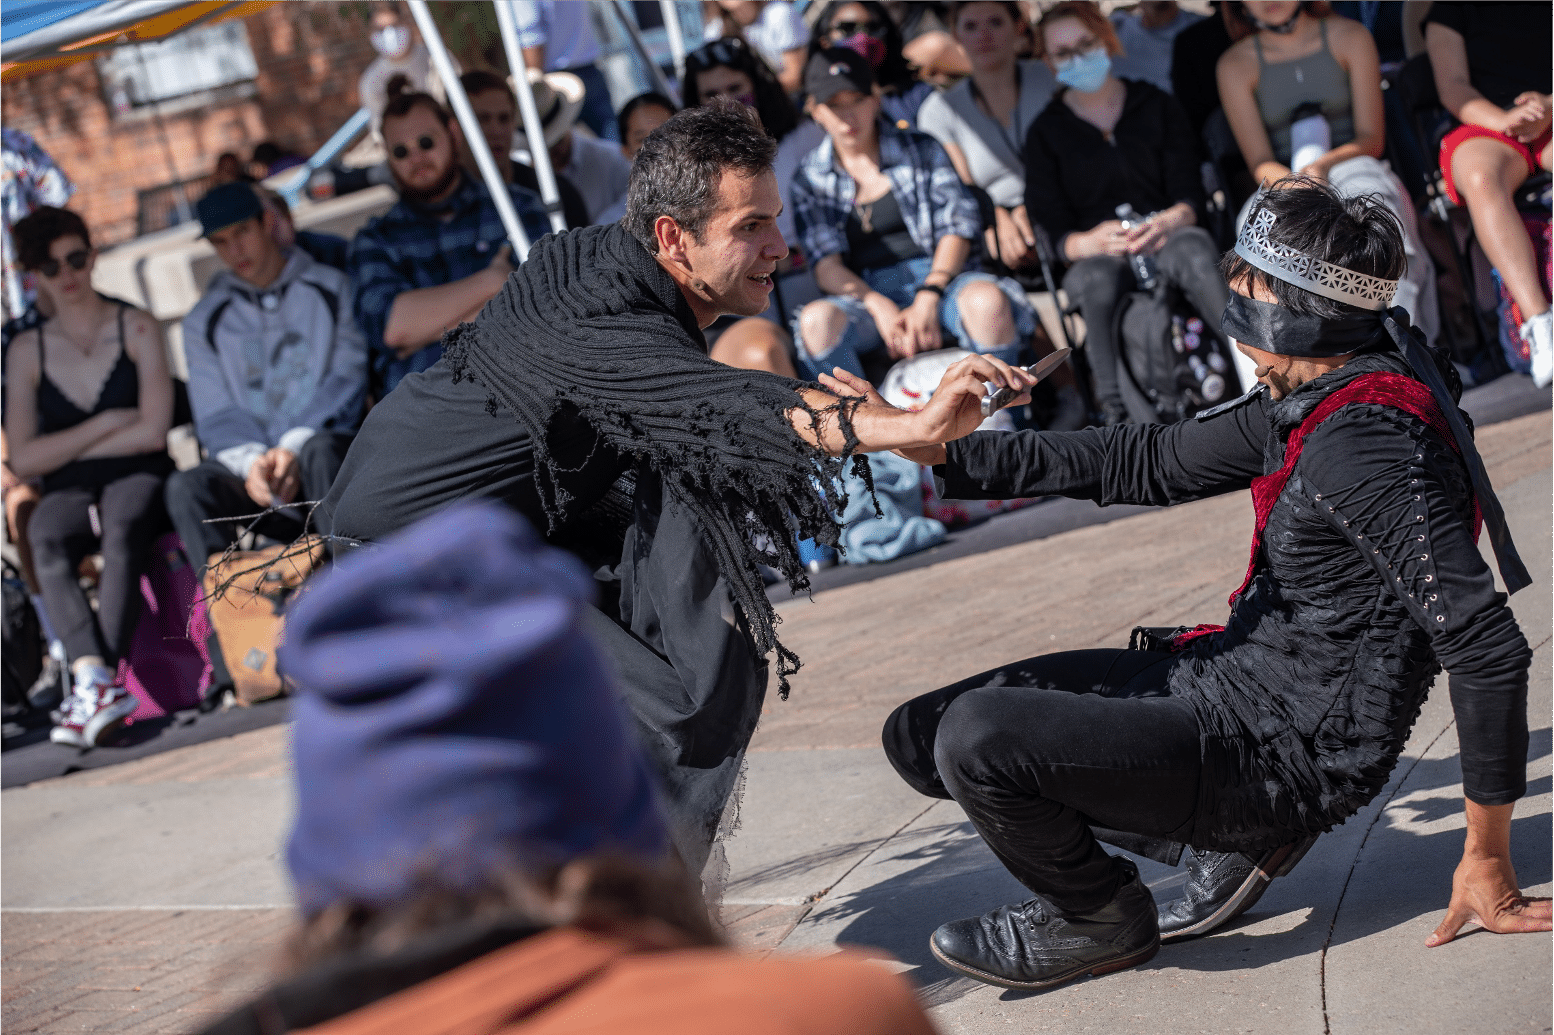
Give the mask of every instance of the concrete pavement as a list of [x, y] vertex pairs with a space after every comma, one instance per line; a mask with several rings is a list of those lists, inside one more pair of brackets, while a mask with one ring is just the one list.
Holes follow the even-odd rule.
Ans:
[[[1163, 951], [1146, 967], [1030, 996], [953, 977], [929, 957], [926, 939], [936, 924], [1025, 896], [971, 831], [955, 804], [918, 798], [893, 775], [877, 743], [880, 721], [902, 699], [1003, 661], [1044, 651], [1124, 644], [1131, 627], [1221, 620], [1227, 595], [1244, 570], [1251, 507], [1244, 494], [1129, 518], [784, 603], [783, 639], [805, 659], [789, 703], [772, 699], [752, 745], [741, 829], [731, 842], [723, 915], [737, 941], [763, 948], [825, 952], [847, 942], [882, 948], [917, 984], [943, 1032], [1534, 1032], [1550, 1030], [1551, 938], [1472, 934], [1437, 950], [1422, 947], [1445, 907], [1463, 830], [1456, 739], [1444, 684], [1430, 697], [1392, 781], [1370, 806], [1317, 844], [1300, 866], [1229, 930]], [[188, 1031], [260, 987], [290, 920], [279, 846], [291, 809], [281, 726], [3, 792], [3, 1027], [9, 1031]], [[1548, 894], [1550, 882], [1550, 628], [1550, 419], [1544, 412], [1482, 429], [1478, 440], [1536, 584], [1512, 602], [1534, 648], [1528, 790], [1512, 826], [1519, 876], [1531, 893]], [[1167, 895], [1180, 874], [1144, 861], [1145, 878]]]

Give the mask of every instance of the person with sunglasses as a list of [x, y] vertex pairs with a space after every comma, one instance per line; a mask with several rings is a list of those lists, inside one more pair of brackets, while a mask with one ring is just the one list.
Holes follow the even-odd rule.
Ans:
[[795, 4], [784, 0], [718, 0], [703, 5], [709, 9], [703, 38], [709, 41], [724, 39], [741, 39], [759, 55], [781, 83], [784, 90], [791, 94], [799, 91], [810, 32]]
[[826, 49], [839, 46], [854, 50], [866, 58], [879, 89], [880, 106], [885, 117], [899, 128], [916, 128], [919, 108], [933, 92], [933, 87], [919, 78], [905, 55], [902, 32], [881, 2], [831, 2], [818, 16], [809, 47], [809, 60]]
[[[408, 374], [427, 369], [440, 358], [442, 332], [472, 318], [501, 287], [513, 267], [506, 230], [484, 184], [463, 172], [457, 159], [461, 131], [443, 107], [428, 94], [413, 91], [405, 77], [392, 79], [383, 120], [383, 134], [400, 199], [387, 213], [368, 222], [353, 240], [348, 268], [356, 288], [354, 315], [370, 346], [373, 394], [380, 400]], [[523, 187], [508, 185], [511, 198], [531, 242], [551, 231], [541, 198]]]
[[[163, 504], [163, 482], [174, 466], [165, 446], [173, 410], [173, 389], [159, 326], [149, 314], [99, 296], [90, 285], [95, 258], [85, 221], [69, 210], [43, 206], [16, 224], [14, 232], [20, 262], [35, 275], [53, 316], [13, 340], [6, 371], [4, 424], [9, 466], [20, 479], [42, 478], [43, 494], [27, 526], [34, 564], [50, 626], [63, 643], [71, 666], [73, 689], [50, 736], [53, 742], [86, 749], [107, 739], [138, 707], [137, 699], [118, 681], [116, 667], [130, 644], [139, 615], [141, 578], [156, 538], [169, 527]], [[95, 613], [77, 579], [80, 563], [94, 551], [103, 557]]]
[[[1060, 259], [1068, 264], [1062, 286], [1083, 316], [1096, 404], [1106, 425], [1125, 423], [1130, 419], [1119, 385], [1119, 331], [1115, 315], [1129, 293], [1139, 289], [1131, 264], [1134, 256], [1153, 256], [1161, 280], [1178, 288], [1216, 336], [1228, 289], [1217, 267], [1220, 250], [1199, 223], [1205, 204], [1197, 147], [1183, 111], [1171, 96], [1146, 81], [1119, 79], [1111, 70], [1111, 58], [1121, 51], [1113, 26], [1094, 2], [1071, 0], [1047, 10], [1037, 27], [1037, 42], [1062, 88], [1031, 124], [1024, 145], [1025, 206], [1033, 223], [1044, 229]], [[1149, 216], [1126, 230], [1115, 213], [1124, 203]]]

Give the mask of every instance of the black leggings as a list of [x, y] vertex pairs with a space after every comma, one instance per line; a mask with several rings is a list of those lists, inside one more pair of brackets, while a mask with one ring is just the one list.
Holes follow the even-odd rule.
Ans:
[[[1078, 304], [1085, 323], [1086, 347], [1098, 402], [1122, 402], [1117, 377], [1119, 344], [1116, 340], [1115, 311], [1123, 296], [1138, 289], [1127, 258], [1118, 256], [1099, 256], [1076, 261], [1064, 276], [1063, 287], [1070, 299]], [[1221, 318], [1229, 293], [1218, 267], [1220, 253], [1209, 234], [1200, 227], [1188, 227], [1175, 232], [1155, 256], [1158, 273], [1168, 284], [1176, 285], [1214, 334], [1221, 337]]]
[[[163, 478], [159, 473], [132, 473], [98, 487], [74, 486], [47, 492], [33, 511], [27, 530], [40, 589], [54, 632], [61, 640], [71, 661], [90, 654], [102, 657], [106, 665], [113, 668], [129, 646], [140, 611], [140, 577], [146, 567], [156, 538], [169, 528], [163, 502]], [[82, 559], [100, 551], [104, 564], [97, 590], [98, 608], [95, 616], [76, 576]], [[101, 535], [92, 530], [89, 509], [96, 503]]]
[[1190, 826], [1196, 810], [1201, 762], [1198, 725], [1191, 707], [1164, 689], [1171, 654], [1108, 649], [1065, 652], [1036, 657], [984, 673], [914, 699], [895, 710], [884, 725], [883, 740], [888, 759], [907, 783], [925, 795], [956, 800], [1000, 860], [1021, 883], [1065, 912], [1084, 914], [1104, 906], [1115, 894], [1123, 875], [1116, 861], [1101, 848], [1090, 825], [1159, 838], [1179, 839]]

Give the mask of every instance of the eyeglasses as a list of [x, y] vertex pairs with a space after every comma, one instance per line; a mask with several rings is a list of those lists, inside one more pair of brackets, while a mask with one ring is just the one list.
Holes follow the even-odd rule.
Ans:
[[1103, 45], [1091, 35], [1076, 42], [1072, 47], [1051, 51], [1050, 56], [1055, 64], [1061, 65], [1074, 58], [1086, 55]]
[[885, 31], [884, 27], [880, 22], [873, 20], [867, 21], [840, 21], [832, 24], [830, 32], [833, 37], [845, 39], [860, 34], [864, 34], [876, 39], [884, 37]]
[[[414, 141], [421, 152], [431, 151], [437, 144], [430, 135], [422, 135]], [[390, 151], [391, 156], [397, 160], [402, 160], [409, 156], [411, 152], [405, 144], [397, 144]]]
[[744, 41], [736, 38], [729, 38], [715, 41], [702, 47], [686, 56], [686, 68], [702, 71], [719, 66], [727, 66], [736, 67], [745, 63], [748, 52]]
[[[89, 261], [90, 253], [82, 248], [68, 253], [63, 260], [74, 270], [79, 271], [83, 270]], [[60, 260], [51, 257], [44, 260], [36, 267], [37, 271], [47, 278], [52, 279], [59, 275], [62, 268]]]

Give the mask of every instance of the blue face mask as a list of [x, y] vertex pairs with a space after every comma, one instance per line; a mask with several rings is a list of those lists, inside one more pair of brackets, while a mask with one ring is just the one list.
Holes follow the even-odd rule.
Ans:
[[1098, 47], [1088, 53], [1072, 58], [1060, 65], [1056, 73], [1056, 81], [1081, 92], [1093, 92], [1101, 88], [1111, 70], [1111, 59], [1104, 47]]

